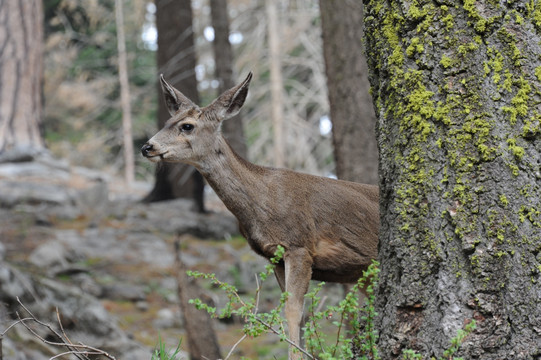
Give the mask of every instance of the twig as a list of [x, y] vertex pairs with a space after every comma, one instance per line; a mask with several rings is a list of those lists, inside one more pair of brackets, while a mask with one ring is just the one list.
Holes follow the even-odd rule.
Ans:
[[[284, 341], [291, 345], [307, 356], [311, 359], [313, 360], [317, 360], [317, 358], [295, 343], [288, 338], [284, 336]], [[261, 319], [256, 317], [256, 320], [266, 327], [269, 330], [275, 334], [279, 336], [282, 334], [277, 330], [272, 327], [272, 326]]]
[[[309, 357], [310, 360], [319, 360], [311, 354], [306, 350], [301, 347], [286, 337], [281, 336], [284, 332], [282, 324], [282, 331], [277, 330], [268, 323], [256, 316], [254, 318], [266, 328], [276, 335], [280, 336], [286, 342], [297, 349], [302, 353]], [[255, 298], [254, 315], [257, 315], [258, 311], [260, 297], [260, 293], [261, 287], [258, 276], [256, 274], [256, 285], [257, 283]], [[245, 333], [233, 346], [224, 360], [227, 360], [232, 354], [235, 349], [247, 336]], [[236, 294], [237, 298], [239, 299], [240, 303], [245, 304], [240, 298], [240, 295]]]
[[61, 357], [65, 355], [74, 355], [78, 357], [78, 355], [81, 355], [85, 357], [85, 359], [90, 359], [86, 356], [89, 355], [102, 355], [107, 356], [100, 350], [96, 352], [97, 351], [80, 351], [73, 350], [65, 352], [56, 355], [50, 358], [49, 359], [49, 360], [53, 360]]
[[[314, 311], [315, 294], [314, 297], [311, 297], [312, 304], [310, 307], [311, 311], [311, 315], [309, 319], [307, 326], [309, 326], [313, 327], [314, 331], [312, 336], [314, 336], [318, 343], [319, 347], [319, 348], [323, 348], [322, 340], [320, 334], [317, 330], [317, 323], [315, 314], [319, 313], [321, 309], [322, 308], [318, 305]], [[314, 345], [310, 343], [312, 342], [306, 342], [310, 344], [309, 345], [310, 349], [314, 350]], [[327, 297], [324, 297], [324, 302], [326, 298]]]
[[[31, 316], [29, 317], [22, 318], [18, 312], [16, 312], [18, 320], [17, 320], [0, 333], [0, 347], [1, 345], [1, 341], [5, 334], [18, 324], [22, 324], [27, 330], [39, 340], [45, 344], [60, 347], [64, 347], [69, 350], [60, 354], [53, 356], [49, 360], [57, 359], [65, 355], [73, 355], [79, 359], [84, 360], [89, 360], [88, 355], [100, 355], [112, 360], [116, 360], [115, 357], [102, 350], [81, 343], [79, 344], [75, 344], [70, 340], [65, 331], [60, 320], [60, 315], [58, 309], [56, 309], [56, 315], [62, 334], [55, 330], [51, 325], [37, 319], [35, 315], [17, 298], [18, 304]], [[45, 339], [27, 324], [27, 322], [34, 322], [46, 328], [56, 336], [61, 342], [52, 341]], [[2, 360], [2, 354], [0, 351], [0, 360]]]
[[257, 286], [256, 291], [256, 299], [255, 307], [254, 309], [256, 315], [258, 311], [258, 310], [260, 295], [261, 286], [259, 282], [259, 278], [258, 278], [257, 274], [255, 274], [255, 278]]
[[247, 336], [245, 333], [233, 346], [227, 355], [224, 359], [225, 360], [229, 359], [229, 358], [232, 354], [236, 348], [243, 340], [247, 338]]
[[3, 338], [6, 333], [10, 331], [9, 330], [18, 324], [25, 320], [31, 320], [31, 318], [24, 318], [26, 319], [18, 320], [14, 322], [9, 326], [1, 333], [0, 334], [0, 339]]
[[[311, 359], [316, 360], [314, 356], [286, 337], [284, 337], [284, 340], [288, 343], [296, 348]], [[272, 332], [279, 336], [281, 335], [281, 332], [275, 329], [269, 324], [264, 321], [258, 317], [255, 319], [266, 327]], [[259, 301], [259, 294], [260, 286], [259, 281], [257, 275], [256, 276], [257, 289], [256, 296], [256, 308], [255, 306], [256, 311], [255, 314], [257, 314], [257, 310]], [[283, 331], [283, 326], [282, 328], [282, 333]]]
[[[46, 344], [57, 346], [64, 346], [68, 348], [71, 351], [75, 350], [70, 347], [68, 343], [67, 345], [65, 340], [60, 333], [59, 333], [54, 329], [50, 325], [38, 320], [34, 314], [22, 303], [17, 296], [17, 301], [22, 308], [30, 315], [32, 320], [41, 325], [47, 328], [57, 336], [63, 343], [57, 343], [49, 342], [36, 333], [36, 332], [28, 327], [24, 321], [22, 322], [23, 326], [35, 336], [39, 339]], [[82, 360], [86, 360], [75, 354], [74, 355], [78, 358]], [[20, 318], [19, 314], [17, 312], [17, 317]]]
[[[34, 317], [22, 319], [17, 311], [16, 314], [19, 319], [21, 324], [31, 333], [39, 340], [45, 344], [55, 346], [62, 347], [66, 347], [69, 351], [68, 353], [75, 355], [78, 359], [85, 360], [89, 359], [86, 356], [83, 359], [80, 355], [85, 356], [79, 353], [80, 351], [76, 350], [77, 347], [86, 348], [86, 345], [71, 345], [67, 344], [63, 338], [49, 325], [40, 321]], [[29, 327], [26, 323], [28, 321], [35, 322], [47, 328], [51, 331], [58, 337], [63, 341], [61, 342], [55, 342], [47, 340], [40, 335], [34, 330]]]
[[56, 314], [57, 320], [63, 336], [67, 341], [69, 344], [73, 345], [72, 341], [69, 338], [65, 332], [65, 331], [62, 324], [60, 317], [60, 313], [59, 312], [58, 307], [56, 307]]
[[[254, 308], [254, 314], [257, 314], [258, 310], [259, 302], [260, 295], [259, 297], [261, 287], [260, 286], [259, 280], [257, 274], [255, 276], [257, 286], [256, 289], [256, 294], [255, 296], [256, 300]], [[230, 350], [227, 355], [224, 359], [225, 360], [229, 359], [229, 358], [232, 354], [236, 348], [243, 340], [247, 338], [247, 334], [244, 334], [233, 346]]]

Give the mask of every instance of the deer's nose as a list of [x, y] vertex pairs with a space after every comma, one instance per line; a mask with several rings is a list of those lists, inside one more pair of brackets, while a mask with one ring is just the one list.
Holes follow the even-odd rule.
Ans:
[[145, 143], [141, 149], [141, 152], [143, 156], [147, 157], [149, 156], [149, 152], [153, 150], [153, 145], [146, 143], [146, 145]]

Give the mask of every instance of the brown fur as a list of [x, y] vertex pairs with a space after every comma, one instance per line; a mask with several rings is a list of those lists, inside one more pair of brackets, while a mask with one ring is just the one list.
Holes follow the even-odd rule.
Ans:
[[[222, 121], [236, 114], [244, 102], [251, 77], [251, 73], [245, 81], [223, 94], [210, 105], [201, 109], [162, 79], [162, 86], [172, 117], [161, 131], [148, 141], [142, 149], [143, 155], [153, 161], [174, 161], [192, 164], [199, 170], [227, 207], [238, 218], [241, 231], [255, 252], [269, 259], [273, 256], [279, 244], [285, 248], [284, 260], [274, 271], [281, 289], [290, 293], [285, 308], [291, 340], [298, 344], [300, 340], [300, 326], [304, 297], [307, 291], [310, 279], [344, 283], [355, 282], [377, 254], [379, 220], [378, 187], [320, 177], [287, 170], [257, 166], [239, 157], [226, 142], [219, 130]], [[184, 124], [190, 124], [195, 127], [189, 131], [182, 131]], [[300, 354], [290, 351], [290, 358], [298, 358]]]

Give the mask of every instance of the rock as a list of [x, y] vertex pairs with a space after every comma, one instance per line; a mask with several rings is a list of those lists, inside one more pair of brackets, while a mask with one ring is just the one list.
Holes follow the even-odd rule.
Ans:
[[0, 155], [0, 177], [6, 177], [10, 178], [19, 177], [39, 177], [51, 179], [61, 179], [65, 180], [69, 178], [69, 165], [67, 161], [54, 158], [46, 149], [38, 149], [20, 148], [2, 152]]
[[22, 298], [28, 294], [32, 294], [35, 292], [33, 284], [29, 277], [18, 270], [9, 266], [4, 262], [0, 262], [0, 299], [2, 302], [11, 303], [17, 298]]
[[27, 203], [36, 204], [45, 203], [61, 205], [70, 204], [72, 200], [70, 195], [65, 187], [60, 185], [42, 183], [38, 183], [22, 181], [2, 181], [0, 184], [0, 206], [5, 207], [12, 207], [21, 203]]
[[[107, 351], [117, 356], [137, 350], [130, 359], [147, 359], [150, 352], [148, 348], [143, 351], [142, 345], [136, 343], [125, 333], [118, 326], [115, 319], [105, 309], [99, 300], [78, 288], [45, 278], [32, 278], [19, 272], [5, 263], [0, 263], [0, 302], [11, 306], [5, 312], [11, 314], [18, 312], [24, 317], [28, 315], [17, 303], [16, 299], [19, 298], [38, 320], [55, 326], [57, 322], [55, 309], [57, 308], [64, 328], [68, 330], [70, 338], [76, 342], [81, 342]], [[41, 355], [32, 353], [29, 357], [22, 357], [19, 359], [41, 359]], [[47, 328], [40, 328], [39, 332], [47, 337]], [[62, 350], [57, 348], [57, 354]], [[34, 335], [29, 337], [35, 339]], [[31, 341], [28, 339], [22, 342]], [[16, 337], [21, 338], [20, 334]]]
[[72, 197], [77, 208], [88, 218], [94, 223], [97, 224], [102, 219], [108, 216], [109, 194], [107, 183], [101, 180], [99, 180], [85, 188], [72, 192]]
[[[82, 215], [88, 218], [95, 224], [108, 215], [109, 194], [106, 175], [97, 171], [76, 167], [71, 169], [66, 161], [55, 159], [47, 153], [42, 154], [20, 155], [9, 157], [5, 157], [4, 160], [19, 160], [19, 162], [0, 162], [0, 206], [9, 208], [26, 204], [35, 206], [48, 205], [50, 210], [40, 220], [47, 220], [52, 217], [57, 217], [61, 219], [74, 219]], [[50, 205], [57, 206], [51, 210]]]
[[178, 328], [182, 327], [182, 323], [181, 319], [180, 310], [176, 310], [174, 311], [168, 308], [164, 308], [157, 311], [156, 318], [153, 322], [153, 326], [159, 329]]
[[[133, 204], [126, 214], [126, 221], [132, 223], [134, 227], [142, 231], [151, 231], [158, 229], [163, 232], [171, 234], [190, 234], [203, 239], [224, 239], [232, 236], [238, 234], [238, 224], [236, 219], [232, 215], [223, 213], [212, 213], [202, 214], [195, 212], [191, 209], [193, 204], [192, 201], [184, 199], [171, 200], [147, 204]], [[141, 223], [141, 217], [148, 221], [142, 222]]]
[[116, 284], [107, 285], [103, 287], [103, 292], [101, 296], [112, 300], [129, 301], [135, 302], [146, 300], [146, 295], [142, 287], [135, 285], [128, 284], [122, 283], [114, 283]]
[[7, 150], [5, 150], [0, 153], [0, 164], [5, 163], [11, 163], [28, 162], [32, 161], [41, 154], [45, 153], [47, 150], [38, 148], [26, 146], [18, 146]]
[[35, 162], [26, 162], [22, 163], [8, 163], [0, 164], [0, 176], [8, 178], [35, 177], [51, 178], [65, 180], [69, 179], [69, 172], [65, 171], [61, 171], [53, 172], [51, 168], [46, 164]]
[[29, 261], [33, 264], [39, 267], [44, 268], [60, 267], [62, 268], [68, 266], [68, 259], [70, 255], [65, 247], [61, 242], [57, 241], [49, 241], [40, 245], [31, 253], [29, 257]]
[[[15, 300], [17, 296], [41, 321], [56, 325], [56, 306], [70, 339], [109, 351], [120, 359], [147, 360], [151, 357], [150, 349], [136, 343], [116, 323], [115, 316], [129, 318], [125, 311], [152, 312], [167, 302], [171, 307], [160, 310], [154, 323], [145, 324], [147, 337], [157, 338], [155, 328], [181, 327], [182, 321], [177, 305], [177, 284], [173, 274], [174, 255], [172, 242], [178, 234], [190, 234], [184, 238], [186, 251], [181, 255], [190, 268], [217, 273], [228, 282], [241, 284], [244, 289], [256, 288], [253, 273], [264, 269], [255, 265], [260, 259], [248, 249], [249, 257], [235, 246], [215, 246], [213, 242], [200, 242], [194, 238], [224, 239], [238, 233], [237, 222], [233, 215], [220, 213], [199, 214], [192, 210], [192, 201], [181, 199], [143, 205], [133, 191], [127, 192], [119, 186], [122, 182], [108, 177], [99, 171], [70, 167], [64, 162], [38, 155], [26, 156], [21, 155], [18, 163], [0, 163], [0, 303], [10, 307], [2, 320], [22, 310]], [[23, 351], [24, 347], [37, 346], [28, 339], [21, 342], [13, 341], [20, 360], [41, 359], [40, 355]], [[38, 276], [27, 275], [24, 269], [26, 261], [45, 270]], [[106, 309], [117, 309], [125, 301], [133, 301], [135, 306], [129, 306], [118, 314], [110, 314]], [[142, 325], [137, 322], [125, 325], [137, 330]], [[38, 349], [49, 358], [60, 352], [49, 355], [49, 350]], [[9, 266], [8, 261], [17, 261], [18, 269]], [[220, 298], [215, 301], [220, 307]], [[44, 271], [49, 278], [43, 278]]]
[[[131, 244], [132, 253], [138, 254], [139, 259], [145, 263], [160, 268], [166, 268], [170, 266], [174, 263], [174, 255], [171, 246], [164, 241], [164, 237], [161, 237], [154, 234], [142, 233], [129, 233], [125, 235], [127, 239]], [[125, 246], [129, 246], [127, 243]]]
[[84, 293], [89, 294], [98, 298], [103, 296], [103, 289], [89, 274], [85, 272], [86, 273], [79, 273], [71, 276], [72, 282], [78, 286]]
[[[19, 343], [16, 343], [10, 339], [9, 335], [2, 339], [2, 351], [3, 359], [8, 360], [49, 360], [51, 356], [46, 355], [42, 352], [31, 348], [26, 340], [22, 345], [21, 342], [21, 337], [17, 336]], [[22, 332], [19, 328], [18, 331], [12, 331], [17, 333], [17, 335], [21, 334]], [[36, 344], [35, 339], [31, 339], [32, 345]]]
[[111, 180], [110, 176], [102, 172], [82, 167], [77, 166], [72, 168], [72, 173], [89, 181], [96, 182], [110, 182]]
[[[104, 349], [118, 355], [129, 349], [142, 347], [129, 338], [129, 336], [120, 329], [115, 319], [105, 309], [99, 300], [75, 287], [66, 285], [56, 281], [48, 279], [39, 279], [39, 286], [42, 302], [46, 301], [47, 303], [58, 307], [64, 326], [70, 328], [70, 337], [87, 344]], [[46, 306], [36, 303], [28, 306], [34, 314], [44, 319], [51, 316], [50, 312], [52, 309]]]
[[144, 312], [149, 310], [150, 306], [150, 304], [146, 301], [137, 301], [135, 304], [136, 308], [140, 311]]

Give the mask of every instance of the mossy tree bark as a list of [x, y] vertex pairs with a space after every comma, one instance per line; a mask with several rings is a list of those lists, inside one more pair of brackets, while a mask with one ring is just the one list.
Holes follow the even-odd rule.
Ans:
[[457, 355], [469, 359], [538, 359], [541, 353], [541, 104], [541, 3], [536, 1], [394, 1], [364, 0], [367, 49], [371, 81], [378, 120], [377, 128], [380, 151], [380, 175], [382, 224], [380, 234], [381, 277], [376, 308], [378, 312], [379, 346], [383, 359], [399, 358], [404, 349], [415, 349], [425, 358], [440, 357], [458, 331], [475, 318], [477, 329], [468, 337]]

